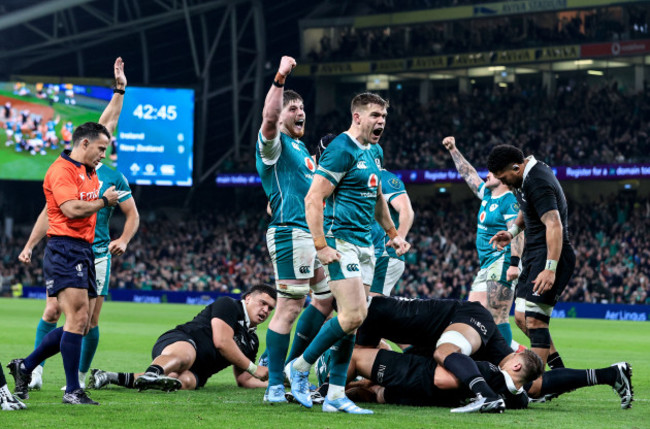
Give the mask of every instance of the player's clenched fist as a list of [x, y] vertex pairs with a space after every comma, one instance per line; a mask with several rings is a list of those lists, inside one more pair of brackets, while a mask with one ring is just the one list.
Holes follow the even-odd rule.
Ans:
[[287, 56], [283, 56], [279, 67], [278, 72], [280, 74], [284, 77], [287, 77], [291, 72], [296, 65], [296, 61], [293, 57]]
[[454, 149], [455, 149], [455, 138], [452, 136], [448, 136], [443, 139], [443, 142], [442, 142], [445, 148], [450, 151]]

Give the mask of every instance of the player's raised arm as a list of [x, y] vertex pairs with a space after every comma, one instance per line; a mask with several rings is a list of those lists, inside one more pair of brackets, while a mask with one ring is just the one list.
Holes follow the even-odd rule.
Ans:
[[468, 185], [471, 190], [477, 197], [482, 198], [479, 192], [479, 188], [484, 182], [479, 176], [475, 169], [464, 157], [456, 147], [454, 136], [448, 136], [443, 139], [443, 144], [447, 150], [449, 150], [451, 156], [455, 164], [456, 168]]
[[286, 79], [296, 65], [295, 59], [288, 56], [283, 56], [279, 67], [272, 85], [267, 94], [263, 110], [263, 119], [261, 131], [263, 138], [267, 140], [275, 139], [279, 132], [279, 128], [278, 124], [280, 119], [280, 115], [283, 107], [283, 89]]
[[116, 130], [119, 117], [122, 109], [124, 97], [124, 93], [127, 81], [124, 71], [124, 63], [121, 57], [119, 57], [115, 60], [114, 67], [114, 76], [115, 80], [114, 93], [108, 105], [107, 105], [98, 122], [106, 127], [111, 134], [114, 134]]
[[28, 241], [18, 257], [19, 261], [25, 264], [29, 264], [31, 261], [32, 250], [46, 234], [49, 225], [47, 215], [47, 206], [45, 206], [39, 215], [30, 235]]

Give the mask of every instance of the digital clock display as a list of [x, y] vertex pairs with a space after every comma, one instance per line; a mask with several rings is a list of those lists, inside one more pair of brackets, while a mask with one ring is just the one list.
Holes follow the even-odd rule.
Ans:
[[118, 168], [131, 184], [188, 186], [192, 186], [193, 154], [194, 91], [189, 89], [151, 88], [129, 86], [126, 90], [122, 112], [119, 121], [117, 137]]

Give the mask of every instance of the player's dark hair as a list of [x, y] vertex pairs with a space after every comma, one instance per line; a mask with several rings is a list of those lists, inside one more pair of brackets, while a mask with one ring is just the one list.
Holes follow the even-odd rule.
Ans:
[[102, 133], [106, 136], [110, 142], [111, 138], [111, 134], [104, 125], [98, 123], [92, 122], [87, 122], [81, 125], [80, 125], [74, 130], [72, 138], [73, 146], [77, 146], [83, 139], [87, 139], [90, 141], [97, 139]]
[[375, 104], [387, 109], [388, 109], [389, 105], [389, 101], [384, 99], [380, 96], [376, 94], [367, 92], [356, 95], [353, 99], [351, 103], [351, 113], [352, 113], [366, 107], [371, 104]]
[[522, 360], [522, 371], [521, 375], [523, 384], [529, 383], [538, 378], [543, 374], [544, 370], [544, 365], [540, 357], [530, 349], [526, 349], [522, 352], [518, 353]]
[[327, 147], [331, 142], [333, 140], [337, 137], [336, 135], [332, 133], [328, 133], [320, 139], [316, 149], [315, 156], [316, 154], [316, 161], [318, 162], [323, 153]]
[[245, 298], [250, 295], [263, 293], [267, 294], [275, 300], [277, 300], [277, 293], [274, 287], [266, 284], [261, 284], [263, 285], [258, 285], [254, 286], [245, 293], [241, 298]]
[[283, 93], [283, 107], [285, 107], [290, 103], [294, 101], [303, 101], [303, 99], [296, 91], [290, 90], [284, 90]]
[[522, 151], [516, 147], [511, 145], [497, 145], [492, 150], [489, 155], [487, 164], [488, 170], [494, 174], [502, 172], [511, 164], [515, 163], [519, 164], [524, 162], [524, 155]]

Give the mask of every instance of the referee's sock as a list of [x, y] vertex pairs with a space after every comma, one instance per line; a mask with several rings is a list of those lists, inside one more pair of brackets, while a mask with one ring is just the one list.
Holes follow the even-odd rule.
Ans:
[[452, 373], [462, 383], [470, 389], [476, 395], [480, 394], [487, 399], [492, 400], [499, 398], [487, 383], [478, 368], [474, 360], [468, 356], [458, 353], [452, 353], [444, 359], [444, 367]]
[[602, 384], [613, 385], [616, 381], [618, 373], [616, 367], [609, 367], [600, 369], [573, 369], [561, 368], [543, 372], [542, 379], [541, 395], [552, 394], [560, 395], [583, 387]]
[[286, 364], [301, 355], [318, 333], [324, 322], [326, 317], [317, 308], [310, 304], [302, 313], [296, 325], [296, 330], [293, 339], [293, 343], [287, 359]]
[[[46, 321], [41, 318], [37, 327], [34, 348], [37, 348], [41, 343], [46, 335], [52, 331], [57, 328], [57, 323], [51, 323]], [[43, 361], [39, 364], [44, 367], [45, 361]]]
[[[61, 351], [61, 340], [64, 332], [62, 327], [53, 330], [43, 338], [39, 345], [34, 350], [24, 361], [25, 371], [31, 373], [38, 364]], [[76, 368], [75, 370], [75, 376], [76, 374]]]
[[66, 378], [66, 393], [70, 393], [80, 388], [78, 372], [83, 335], [80, 334], [64, 331], [61, 337], [60, 347]]

